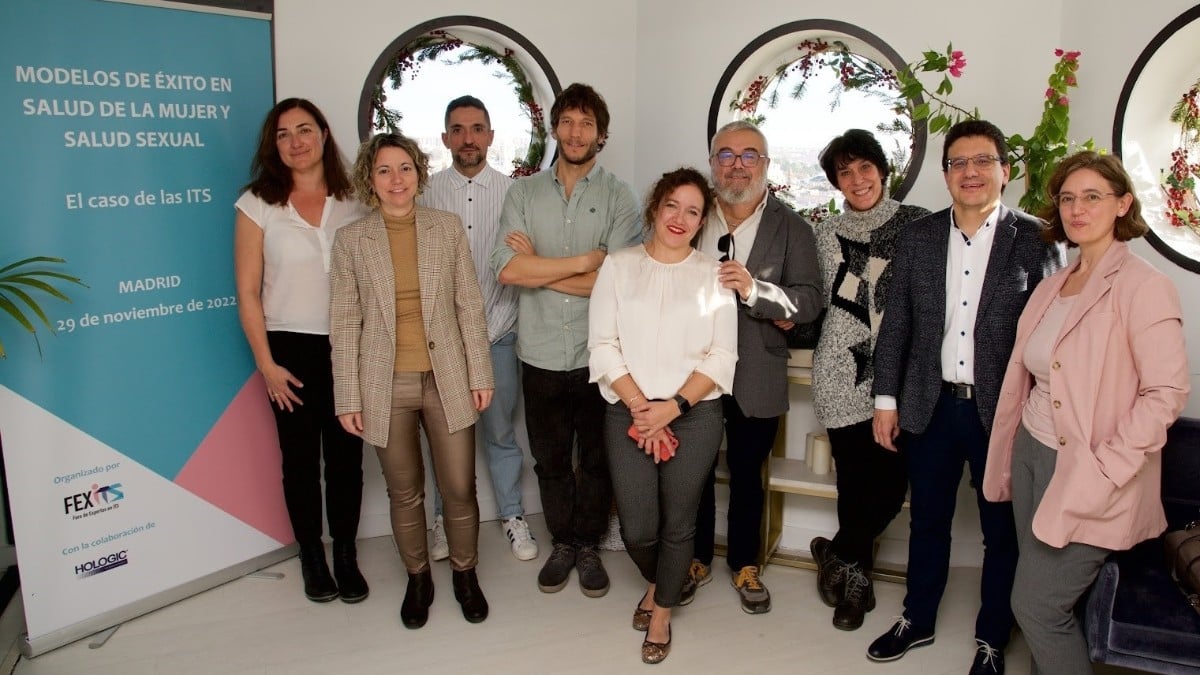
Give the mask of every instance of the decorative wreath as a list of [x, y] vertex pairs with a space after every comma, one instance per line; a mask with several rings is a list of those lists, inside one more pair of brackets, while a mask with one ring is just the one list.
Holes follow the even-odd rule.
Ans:
[[545, 155], [548, 135], [545, 127], [543, 109], [535, 100], [533, 87], [513, 51], [506, 47], [502, 52], [484, 45], [467, 42], [445, 30], [438, 29], [416, 38], [399, 49], [389, 63], [384, 73], [384, 80], [376, 86], [371, 102], [375, 129], [396, 132], [402, 117], [401, 113], [386, 106], [385, 82], [393, 89], [400, 89], [405, 79], [415, 77], [422, 63], [433, 60], [467, 45], [467, 50], [457, 55], [447, 63], [461, 63], [476, 61], [486, 65], [498, 63], [503, 66], [524, 113], [530, 122], [531, 141], [525, 158], [513, 160], [512, 178], [538, 173]]
[[1196, 179], [1200, 174], [1200, 107], [1196, 104], [1200, 90], [1200, 78], [1177, 101], [1170, 114], [1170, 121], [1179, 124], [1181, 144], [1172, 151], [1170, 170], [1163, 170], [1160, 184], [1166, 198], [1165, 214], [1173, 227], [1187, 227], [1200, 236], [1200, 206], [1197, 202], [1196, 191]]

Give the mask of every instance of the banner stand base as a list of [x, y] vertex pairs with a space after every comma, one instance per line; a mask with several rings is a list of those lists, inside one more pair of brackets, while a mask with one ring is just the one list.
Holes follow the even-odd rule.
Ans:
[[123, 624], [118, 624], [93, 635], [91, 640], [88, 644], [88, 649], [98, 649], [104, 646], [107, 642]]
[[34, 638], [23, 632], [18, 641], [21, 653], [25, 658], [32, 658], [62, 646], [117, 627], [124, 622], [253, 573], [297, 555], [299, 546], [294, 544], [272, 551], [144, 598], [132, 603], [118, 607], [77, 623]]

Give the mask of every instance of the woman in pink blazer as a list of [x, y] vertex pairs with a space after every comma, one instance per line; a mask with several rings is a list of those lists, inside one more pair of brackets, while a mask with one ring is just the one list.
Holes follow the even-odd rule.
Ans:
[[1078, 260], [1038, 285], [1021, 316], [992, 431], [983, 490], [989, 501], [1013, 501], [1020, 554], [1012, 598], [1013, 611], [1031, 649], [1034, 673], [1088, 674], [1092, 672], [1082, 632], [1072, 609], [1094, 579], [1108, 554], [1161, 534], [1166, 525], [1160, 499], [1161, 451], [1167, 431], [1186, 403], [1189, 380], [1178, 293], [1168, 278], [1130, 250], [1125, 242], [1147, 231], [1130, 179], [1117, 157], [1082, 151], [1063, 160], [1049, 181], [1048, 191], [1054, 205], [1042, 215], [1048, 222], [1045, 238], [1079, 248]]

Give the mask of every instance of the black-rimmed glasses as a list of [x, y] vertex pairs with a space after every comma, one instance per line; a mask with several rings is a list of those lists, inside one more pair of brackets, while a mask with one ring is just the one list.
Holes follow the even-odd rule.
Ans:
[[723, 149], [713, 155], [719, 165], [723, 167], [729, 167], [734, 165], [736, 159], [740, 158], [743, 167], [750, 168], [755, 167], [761, 159], [766, 159], [766, 156], [754, 150], [746, 150], [740, 153], [736, 153], [728, 149]]

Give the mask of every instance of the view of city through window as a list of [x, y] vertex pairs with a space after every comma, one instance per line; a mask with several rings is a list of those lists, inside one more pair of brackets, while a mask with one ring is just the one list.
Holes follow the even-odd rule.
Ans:
[[791, 94], [802, 76], [791, 72], [786, 73], [777, 88], [778, 94], [771, 107], [768, 95], [761, 99], [754, 113], [765, 117], [760, 126], [769, 141], [771, 161], [768, 177], [773, 184], [789, 188], [782, 197], [798, 209], [822, 206], [835, 198], [838, 209], [842, 209], [840, 193], [828, 180], [818, 162], [819, 153], [831, 139], [852, 128], [865, 129], [875, 134], [892, 164], [902, 173], [906, 171], [911, 157], [912, 139], [910, 131], [892, 131], [894, 122], [899, 119], [907, 129], [910, 125], [908, 115], [897, 115], [885, 92], [866, 89], [844, 90], [836, 73], [831, 68], [813, 68], [802, 97], [796, 98]]

